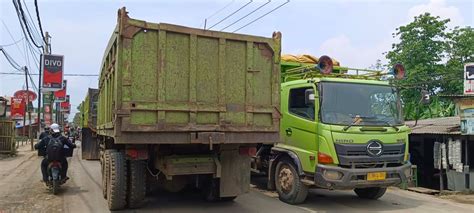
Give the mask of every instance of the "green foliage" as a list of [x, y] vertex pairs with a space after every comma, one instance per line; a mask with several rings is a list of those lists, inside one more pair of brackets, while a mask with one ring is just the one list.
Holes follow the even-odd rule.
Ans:
[[[435, 17], [427, 13], [414, 17], [414, 21], [404, 26], [400, 26], [393, 35], [395, 38], [399, 38], [399, 42], [392, 45], [392, 49], [385, 55], [389, 62], [389, 66], [399, 63], [403, 64], [408, 72], [406, 78], [397, 82], [398, 86], [403, 88], [401, 92], [404, 108], [404, 116], [406, 120], [420, 119], [438, 117], [450, 116], [454, 115], [454, 105], [451, 101], [436, 97], [437, 95], [446, 94], [462, 94], [463, 68], [465, 62], [473, 61], [474, 57], [474, 33], [471, 27], [461, 28], [457, 27], [453, 30], [447, 30], [447, 24], [450, 19], [441, 19], [439, 16]], [[422, 89], [428, 91], [432, 97], [432, 101], [430, 105], [426, 106], [420, 104], [421, 95], [420, 92]]]

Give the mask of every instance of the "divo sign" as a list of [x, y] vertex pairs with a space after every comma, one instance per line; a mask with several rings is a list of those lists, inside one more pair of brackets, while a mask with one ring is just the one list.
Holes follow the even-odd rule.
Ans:
[[55, 91], [61, 90], [63, 85], [63, 80], [64, 56], [58, 55], [42, 55], [43, 72], [42, 91], [46, 92]]

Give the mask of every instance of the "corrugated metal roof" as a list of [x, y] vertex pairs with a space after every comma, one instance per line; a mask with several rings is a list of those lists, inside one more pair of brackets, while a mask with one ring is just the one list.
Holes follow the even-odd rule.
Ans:
[[460, 119], [457, 115], [456, 117], [447, 117], [427, 119], [422, 120], [418, 120], [417, 125], [414, 127], [415, 121], [409, 121], [405, 122], [411, 129], [411, 134], [444, 134], [457, 135], [461, 134], [460, 129]]

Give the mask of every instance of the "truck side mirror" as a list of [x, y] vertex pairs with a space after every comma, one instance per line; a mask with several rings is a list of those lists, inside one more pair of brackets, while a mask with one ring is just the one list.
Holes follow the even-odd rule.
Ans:
[[308, 105], [314, 105], [315, 100], [315, 96], [314, 91], [313, 89], [306, 89], [305, 92], [305, 104]]

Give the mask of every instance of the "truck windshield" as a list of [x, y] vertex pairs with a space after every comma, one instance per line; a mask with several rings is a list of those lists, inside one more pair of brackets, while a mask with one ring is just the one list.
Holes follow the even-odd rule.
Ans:
[[381, 126], [386, 126], [401, 125], [403, 122], [400, 114], [401, 110], [397, 102], [397, 94], [395, 88], [389, 86], [365, 84], [331, 82], [321, 82], [321, 92], [322, 96], [321, 111], [321, 119], [323, 123], [331, 124], [356, 126], [360, 125]]

